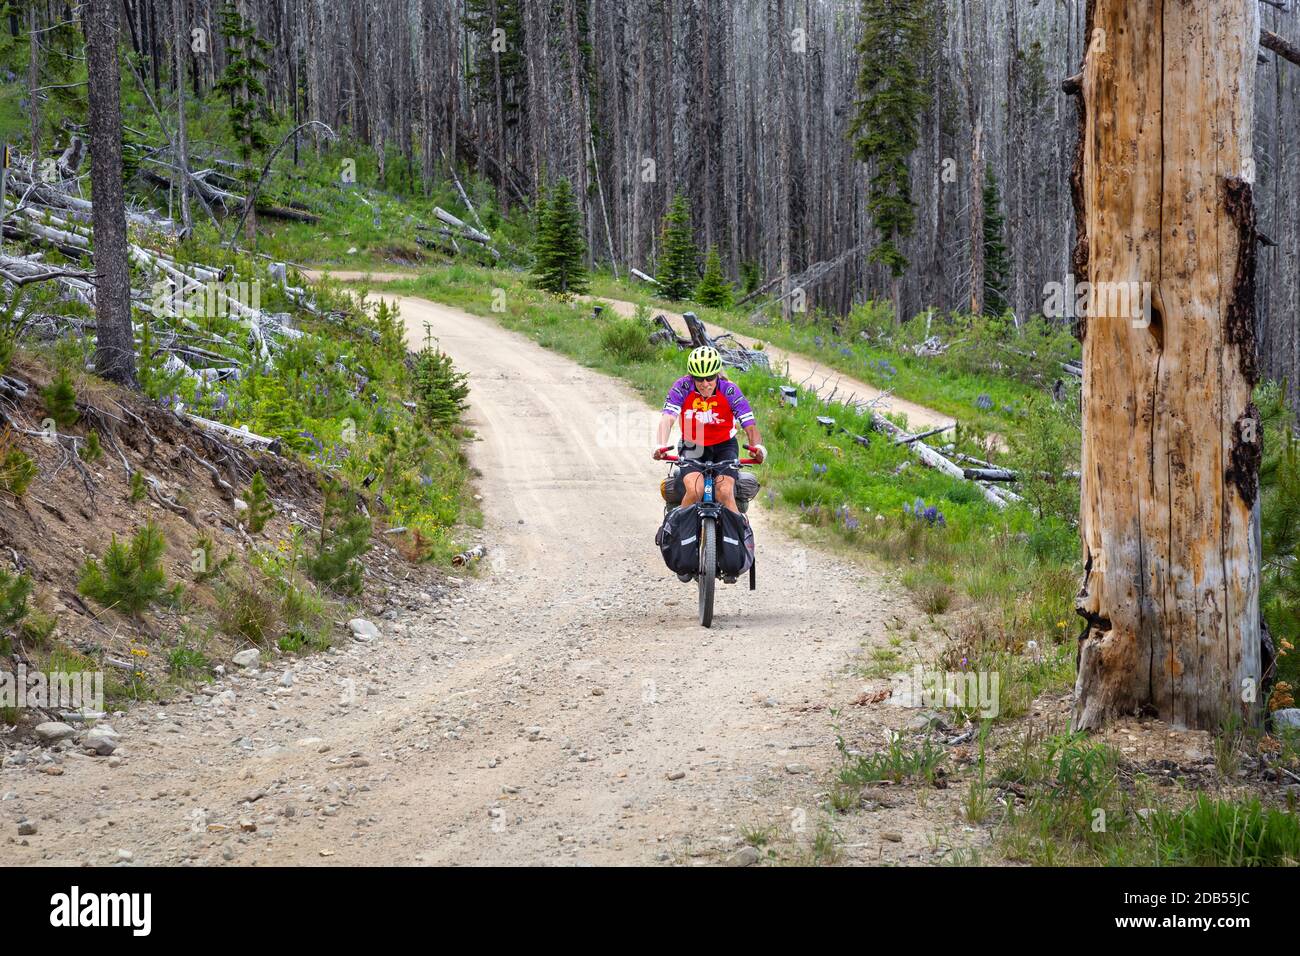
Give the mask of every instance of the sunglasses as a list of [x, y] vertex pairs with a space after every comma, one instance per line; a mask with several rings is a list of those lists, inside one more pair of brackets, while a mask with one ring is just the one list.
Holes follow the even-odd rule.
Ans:
[[718, 378], [717, 374], [709, 377], [700, 377], [692, 376], [693, 380], [698, 383], [716, 382]]

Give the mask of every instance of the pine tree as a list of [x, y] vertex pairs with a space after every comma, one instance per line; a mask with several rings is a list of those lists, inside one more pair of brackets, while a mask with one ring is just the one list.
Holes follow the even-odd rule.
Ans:
[[997, 180], [990, 164], [987, 168], [983, 196], [984, 294], [984, 310], [987, 315], [1002, 315], [1007, 311], [1010, 267], [1004, 237], [1005, 219], [1001, 209], [1002, 202]]
[[469, 31], [477, 36], [479, 42], [472, 52], [467, 79], [473, 81], [476, 94], [483, 102], [490, 103], [494, 98], [495, 77], [499, 70], [501, 79], [504, 119], [510, 125], [517, 124], [527, 89], [527, 64], [524, 53], [526, 49], [523, 16], [523, 3], [519, 0], [465, 0], [463, 22]]
[[868, 261], [886, 265], [896, 279], [903, 274], [909, 263], [897, 244], [912, 233], [916, 216], [910, 192], [910, 179], [907, 161], [919, 144], [918, 118], [930, 101], [920, 66], [930, 27], [926, 5], [910, 0], [862, 0], [863, 36], [857, 48], [860, 59], [857, 111], [850, 128], [856, 157], [872, 167], [867, 206], [880, 240], [868, 256]]
[[431, 431], [449, 431], [460, 419], [461, 414], [467, 406], [466, 400], [469, 394], [468, 374], [457, 370], [450, 357], [435, 346], [427, 324], [424, 348], [415, 357], [411, 379], [412, 391], [420, 410], [419, 422]]
[[588, 278], [585, 266], [586, 252], [578, 208], [568, 179], [560, 178], [544, 200], [539, 200], [538, 231], [534, 246], [534, 282], [538, 287], [557, 294], [585, 292], [588, 286]]
[[248, 496], [247, 528], [250, 532], [256, 534], [262, 531], [266, 523], [275, 513], [274, 507], [270, 499], [263, 476], [260, 471], [255, 473], [252, 479]]
[[674, 198], [662, 226], [662, 250], [657, 277], [661, 294], [670, 300], [679, 300], [687, 297], [695, 286], [698, 278], [698, 252], [694, 244], [690, 221], [690, 212], [685, 195], [678, 193]]
[[42, 398], [48, 414], [59, 428], [66, 429], [76, 424], [79, 418], [79, 414], [76, 404], [77, 397], [71, 375], [66, 370], [60, 370], [51, 385], [42, 390]]
[[[221, 29], [228, 42], [228, 62], [215, 88], [229, 95], [228, 114], [239, 157], [244, 167], [241, 177], [250, 201], [259, 173], [256, 160], [269, 146], [264, 129], [271, 116], [262, 101], [266, 91], [262, 80], [269, 66], [262, 57], [272, 46], [258, 35], [255, 26], [245, 13], [245, 0], [228, 0], [221, 14]], [[256, 238], [256, 212], [249, 208], [245, 224], [245, 236], [251, 244]]]
[[323, 487], [321, 526], [316, 555], [308, 557], [305, 568], [309, 576], [319, 584], [344, 594], [359, 595], [363, 588], [361, 556], [369, 549], [372, 526], [370, 518], [362, 512], [356, 492], [334, 479], [327, 479]]
[[119, 541], [114, 534], [101, 562], [88, 557], [82, 567], [78, 591], [106, 607], [111, 607], [137, 617], [149, 604], [162, 600], [168, 593], [166, 574], [162, 561], [166, 551], [167, 542], [162, 530], [151, 522], [146, 522], [128, 543]]
[[733, 289], [723, 274], [719, 255], [715, 247], [709, 247], [704, 274], [695, 290], [695, 300], [704, 305], [714, 307], [729, 307], [733, 301]]

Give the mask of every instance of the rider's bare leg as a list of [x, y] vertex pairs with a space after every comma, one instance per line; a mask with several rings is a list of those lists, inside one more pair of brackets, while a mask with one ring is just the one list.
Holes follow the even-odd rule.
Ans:
[[717, 476], [715, 480], [715, 492], [718, 500], [723, 506], [736, 513], [740, 513], [735, 497], [735, 479], [728, 476]]
[[703, 476], [696, 471], [683, 475], [684, 487], [684, 495], [681, 507], [689, 507], [702, 499], [703, 493]]

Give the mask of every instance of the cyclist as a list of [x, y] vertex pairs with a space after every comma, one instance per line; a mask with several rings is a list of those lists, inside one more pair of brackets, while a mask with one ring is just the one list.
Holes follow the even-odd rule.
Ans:
[[[701, 346], [690, 353], [687, 360], [687, 374], [675, 382], [668, 392], [658, 429], [654, 460], [660, 460], [673, 450], [667, 443], [674, 423], [679, 417], [683, 444], [682, 461], [679, 467], [684, 486], [683, 507], [692, 505], [703, 498], [703, 479], [697, 463], [735, 460], [740, 457], [736, 434], [738, 424], [746, 432], [751, 456], [760, 463], [766, 455], [751, 406], [737, 385], [721, 375], [722, 361], [719, 352], [711, 346]], [[716, 476], [714, 489], [717, 500], [725, 507], [740, 514], [734, 493], [740, 470], [734, 465]]]

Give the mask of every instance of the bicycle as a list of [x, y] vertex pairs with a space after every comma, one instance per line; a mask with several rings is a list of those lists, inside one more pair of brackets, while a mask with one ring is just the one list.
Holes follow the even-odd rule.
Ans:
[[[692, 577], [696, 580], [699, 594], [699, 620], [702, 627], [710, 628], [713, 618], [715, 587], [718, 576], [717, 569], [718, 542], [717, 535], [718, 522], [723, 506], [714, 496], [714, 482], [717, 475], [731, 467], [741, 467], [760, 463], [755, 459], [733, 459], [715, 462], [694, 462], [705, 480], [702, 498], [696, 503], [700, 524], [698, 533], [699, 541], [699, 569]], [[755, 564], [751, 563], [749, 570], [749, 590], [756, 590]], [[665, 455], [661, 460], [672, 463], [684, 461], [681, 457]], [[724, 583], [735, 583], [736, 579], [723, 577]]]

